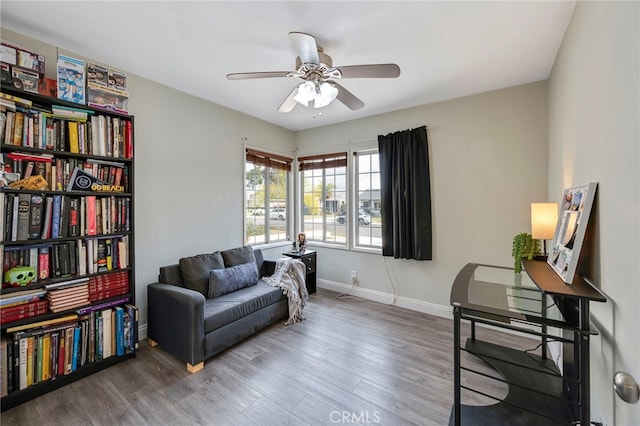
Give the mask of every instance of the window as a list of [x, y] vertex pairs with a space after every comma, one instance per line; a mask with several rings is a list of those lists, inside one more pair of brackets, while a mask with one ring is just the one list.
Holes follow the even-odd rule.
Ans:
[[245, 175], [245, 242], [250, 245], [270, 243], [288, 240], [289, 216], [288, 178], [290, 174], [292, 159], [277, 155], [254, 150], [246, 148]]
[[323, 242], [347, 246], [347, 223], [346, 219], [347, 205], [347, 152], [302, 157], [298, 158], [302, 182], [301, 188], [302, 196], [302, 230], [306, 235], [308, 241]]
[[356, 161], [354, 166], [355, 184], [355, 198], [358, 210], [354, 212], [354, 217], [353, 222], [355, 226], [355, 247], [372, 248], [382, 248], [381, 231], [381, 214], [380, 178], [379, 155], [376, 149], [368, 151], [361, 151], [354, 153]]

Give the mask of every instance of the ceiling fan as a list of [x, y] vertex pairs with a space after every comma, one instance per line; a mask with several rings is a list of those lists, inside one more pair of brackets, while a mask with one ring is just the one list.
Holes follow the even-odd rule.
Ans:
[[352, 110], [358, 110], [364, 107], [364, 102], [334, 80], [348, 78], [397, 78], [400, 74], [400, 67], [395, 64], [378, 64], [358, 65], [334, 67], [330, 56], [325, 53], [321, 47], [317, 45], [315, 39], [312, 35], [300, 32], [290, 32], [289, 36], [298, 55], [294, 71], [251, 72], [227, 74], [227, 79], [232, 80], [284, 77], [298, 77], [304, 81], [296, 86], [279, 107], [278, 111], [285, 113], [292, 111], [297, 103], [308, 107], [312, 101], [314, 108], [322, 108], [337, 99]]

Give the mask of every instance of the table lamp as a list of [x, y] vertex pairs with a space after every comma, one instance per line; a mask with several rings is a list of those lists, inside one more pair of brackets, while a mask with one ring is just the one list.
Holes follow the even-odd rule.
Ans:
[[546, 244], [546, 240], [551, 240], [554, 238], [556, 226], [558, 218], [558, 203], [531, 203], [531, 216], [532, 238], [542, 240], [543, 244], [544, 256], [547, 257]]

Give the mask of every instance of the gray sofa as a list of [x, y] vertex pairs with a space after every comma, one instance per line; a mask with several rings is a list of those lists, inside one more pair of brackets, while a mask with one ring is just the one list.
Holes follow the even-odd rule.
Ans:
[[272, 275], [276, 262], [264, 261], [261, 250], [253, 250], [248, 246], [180, 259], [179, 264], [160, 267], [159, 282], [148, 285], [148, 343], [152, 346], [158, 345], [163, 349], [186, 362], [188, 370], [193, 373], [203, 368], [206, 359], [237, 343], [265, 327], [288, 316], [287, 299], [279, 288], [270, 286], [259, 277]]

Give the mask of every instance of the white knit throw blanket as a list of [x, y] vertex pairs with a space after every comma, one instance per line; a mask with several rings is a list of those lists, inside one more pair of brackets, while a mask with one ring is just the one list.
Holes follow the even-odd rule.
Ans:
[[286, 325], [295, 323], [305, 319], [303, 315], [303, 309], [308, 299], [308, 292], [305, 284], [306, 270], [305, 265], [301, 260], [283, 256], [276, 260], [275, 273], [271, 276], [267, 277], [263, 277], [263, 281], [274, 287], [279, 287], [288, 299], [289, 313], [289, 318], [285, 324]]

